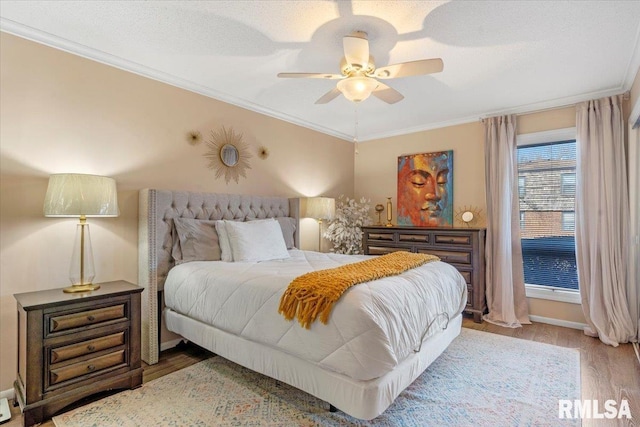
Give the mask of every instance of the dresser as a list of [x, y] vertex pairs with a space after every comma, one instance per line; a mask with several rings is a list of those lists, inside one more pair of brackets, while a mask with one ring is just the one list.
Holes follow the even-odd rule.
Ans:
[[16, 399], [22, 410], [24, 427], [42, 422], [76, 401], [96, 393], [115, 389], [139, 387], [142, 383], [142, 370], [140, 354], [141, 340], [141, 288], [124, 281], [101, 283], [98, 290], [85, 293], [64, 293], [62, 289], [55, 289], [16, 294], [18, 323], [18, 355], [17, 378], [14, 384]]
[[468, 290], [468, 299], [465, 312], [473, 315], [474, 321], [480, 323], [486, 310], [485, 283], [485, 257], [484, 253], [485, 235], [485, 229], [467, 228], [442, 228], [368, 226], [362, 227], [364, 253], [370, 255], [380, 255], [397, 251], [404, 251], [437, 255], [441, 260], [454, 266], [462, 275], [466, 281]]

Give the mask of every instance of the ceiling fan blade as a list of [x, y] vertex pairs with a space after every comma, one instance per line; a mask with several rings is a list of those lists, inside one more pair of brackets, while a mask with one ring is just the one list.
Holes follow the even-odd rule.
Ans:
[[331, 101], [341, 94], [340, 90], [336, 88], [335, 88], [325, 94], [314, 103], [317, 104], [325, 104]]
[[362, 69], [366, 69], [369, 61], [369, 44], [365, 32], [355, 32], [350, 35], [343, 38], [343, 47], [346, 61], [353, 67]]
[[387, 79], [435, 73], [443, 71], [443, 61], [439, 58], [431, 59], [420, 60], [396, 64], [378, 68], [375, 72], [375, 78]]
[[395, 104], [405, 98], [401, 93], [394, 89], [388, 86], [381, 82], [378, 82], [379, 84], [377, 88], [372, 92], [372, 96], [373, 95], [385, 102], [389, 104]]
[[317, 73], [278, 73], [276, 77], [283, 78], [305, 78], [328, 79], [341, 79], [345, 76], [337, 74]]

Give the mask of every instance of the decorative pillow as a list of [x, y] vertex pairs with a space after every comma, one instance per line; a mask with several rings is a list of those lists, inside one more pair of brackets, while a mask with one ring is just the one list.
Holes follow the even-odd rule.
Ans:
[[216, 261], [221, 259], [221, 254], [218, 235], [215, 226], [216, 221], [191, 219], [185, 218], [175, 218], [174, 223], [180, 244], [180, 248], [182, 255], [181, 259], [176, 259], [176, 264], [193, 261]]
[[228, 222], [224, 220], [220, 220], [215, 222], [215, 227], [219, 237], [219, 244], [221, 251], [221, 260], [227, 262], [232, 262], [234, 261], [227, 231], [225, 223]]
[[294, 234], [296, 230], [296, 222], [295, 218], [287, 217], [277, 217], [276, 219], [280, 225], [287, 249], [291, 249], [295, 248]]
[[254, 262], [289, 258], [281, 227], [277, 221], [270, 219], [270, 220], [242, 222], [225, 221], [225, 225], [231, 248], [232, 256], [234, 262], [241, 261], [249, 261]]

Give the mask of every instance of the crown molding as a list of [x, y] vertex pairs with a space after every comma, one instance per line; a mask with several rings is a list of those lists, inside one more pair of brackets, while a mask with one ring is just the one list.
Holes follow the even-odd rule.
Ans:
[[[347, 141], [353, 142], [353, 135], [315, 124], [288, 114], [273, 111], [243, 99], [238, 98], [146, 66], [89, 47], [4, 18], [0, 18], [0, 31], [15, 35], [63, 51], [110, 66], [224, 102], [236, 106]], [[366, 135], [358, 139], [358, 143], [394, 137], [474, 122], [487, 117], [509, 114], [525, 114], [566, 107], [584, 101], [619, 94], [629, 89], [635, 77], [632, 69], [640, 63], [640, 48], [636, 50], [630, 61], [624, 81], [620, 87], [537, 103], [522, 105], [517, 107], [493, 111], [486, 113], [412, 127]], [[640, 26], [635, 44], [640, 43]]]
[[322, 126], [312, 123], [290, 115], [270, 110], [258, 105], [239, 98], [227, 95], [215, 90], [152, 68], [115, 56], [63, 38], [26, 26], [4, 18], [0, 18], [0, 31], [15, 35], [41, 44], [132, 73], [176, 87], [274, 118], [319, 132], [324, 134], [348, 141], [353, 141], [353, 136]]

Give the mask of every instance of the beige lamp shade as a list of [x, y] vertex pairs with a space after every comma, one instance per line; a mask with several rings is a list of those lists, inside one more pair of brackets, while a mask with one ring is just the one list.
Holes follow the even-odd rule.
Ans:
[[313, 197], [309, 198], [301, 199], [301, 217], [306, 218], [313, 218], [319, 220], [330, 220], [334, 218], [335, 212], [335, 199], [323, 197]]
[[79, 217], [80, 221], [77, 226], [76, 237], [72, 255], [69, 276], [72, 286], [64, 288], [64, 292], [87, 292], [99, 289], [99, 285], [91, 283], [95, 276], [95, 272], [89, 227], [86, 221], [86, 217], [116, 217], [119, 213], [118, 208], [116, 184], [114, 179], [101, 176], [81, 174], [56, 174], [50, 176], [44, 204], [44, 215], [48, 217]]
[[50, 176], [44, 204], [44, 215], [48, 217], [117, 217], [119, 214], [117, 196], [116, 183], [114, 179], [102, 176], [82, 174], [55, 174]]

